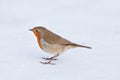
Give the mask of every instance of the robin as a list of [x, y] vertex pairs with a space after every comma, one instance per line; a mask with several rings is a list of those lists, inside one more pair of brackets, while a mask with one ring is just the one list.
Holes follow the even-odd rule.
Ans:
[[49, 58], [42, 58], [49, 61], [43, 62], [40, 63], [47, 64], [54, 64], [50, 62], [54, 61], [52, 60], [57, 60], [56, 57], [57, 57], [62, 53], [67, 50], [71, 48], [75, 48], [78, 47], [91, 49], [91, 47], [86, 46], [77, 44], [70, 41], [66, 39], [65, 39], [58, 35], [54, 33], [42, 26], [39, 26], [35, 27], [32, 29], [28, 29], [33, 32], [37, 39], [37, 41], [39, 45], [40, 48], [44, 51], [53, 55], [55, 55]]

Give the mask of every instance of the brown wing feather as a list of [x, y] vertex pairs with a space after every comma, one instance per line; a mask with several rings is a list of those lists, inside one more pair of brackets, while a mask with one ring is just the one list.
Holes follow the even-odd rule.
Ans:
[[67, 40], [56, 34], [47, 29], [43, 27], [40, 27], [41, 31], [43, 31], [44, 34], [43, 39], [50, 44], [70, 44], [71, 42]]
[[43, 39], [50, 44], [56, 44], [67, 45], [71, 45], [77, 47], [81, 47], [90, 49], [92, 48], [87, 46], [81, 45], [74, 43], [71, 42], [66, 39], [65, 39], [58, 35], [43, 27], [39, 27], [44, 34]]

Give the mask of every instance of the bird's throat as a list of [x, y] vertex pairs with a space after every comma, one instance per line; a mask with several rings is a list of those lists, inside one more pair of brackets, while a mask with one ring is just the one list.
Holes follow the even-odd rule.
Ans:
[[36, 32], [36, 34], [34, 31], [35, 36], [37, 37], [37, 41], [39, 45], [40, 48], [43, 49], [43, 47], [41, 43], [41, 37], [40, 33]]

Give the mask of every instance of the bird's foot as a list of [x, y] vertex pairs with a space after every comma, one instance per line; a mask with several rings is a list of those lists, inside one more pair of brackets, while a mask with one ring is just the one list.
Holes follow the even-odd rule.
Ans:
[[48, 58], [42, 57], [44, 58], [41, 59], [48, 60], [59, 60], [57, 59], [52, 58], [54, 57]]
[[51, 63], [51, 61], [47, 61], [49, 62], [39, 62], [43, 64], [48, 64], [55, 65], [55, 63]]
[[55, 65], [55, 63], [51, 63], [52, 61], [57, 60], [56, 57], [60, 55], [58, 54], [50, 58], [41, 58], [49, 61], [45, 62], [39, 62], [43, 64], [48, 64]]

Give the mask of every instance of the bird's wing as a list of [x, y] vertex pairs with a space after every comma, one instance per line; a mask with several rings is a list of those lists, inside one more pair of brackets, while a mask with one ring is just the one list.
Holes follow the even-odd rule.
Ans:
[[44, 34], [43, 38], [47, 43], [52, 44], [56, 44], [67, 45], [71, 45], [76, 47], [80, 47], [87, 48], [91, 49], [92, 48], [87, 46], [76, 44], [77, 43], [73, 43], [66, 39], [61, 37], [61, 36], [58, 35], [54, 33], [47, 29], [45, 29], [43, 30]]
[[65, 39], [58, 35], [46, 29], [47, 30], [43, 30], [44, 34], [43, 39], [50, 44], [70, 44], [71, 42], [66, 39]]

